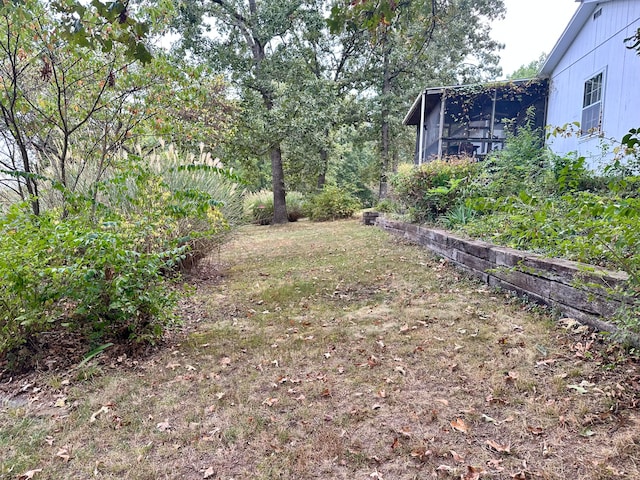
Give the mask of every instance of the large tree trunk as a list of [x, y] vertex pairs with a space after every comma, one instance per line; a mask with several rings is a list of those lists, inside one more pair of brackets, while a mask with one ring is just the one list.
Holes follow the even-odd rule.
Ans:
[[279, 142], [271, 147], [270, 153], [272, 172], [272, 183], [274, 202], [274, 214], [272, 224], [282, 224], [288, 222], [288, 216], [286, 206], [286, 196], [281, 148]]
[[[323, 189], [325, 185], [326, 181], [326, 177], [328, 169], [328, 157], [329, 155], [327, 149], [323, 147], [320, 150], [320, 157], [321, 161], [320, 170], [317, 181], [317, 188], [319, 191]], [[328, 135], [328, 132], [325, 133]]]

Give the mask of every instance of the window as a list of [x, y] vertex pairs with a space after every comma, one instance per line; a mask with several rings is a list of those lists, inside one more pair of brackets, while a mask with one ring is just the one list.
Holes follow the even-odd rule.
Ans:
[[603, 81], [603, 73], [601, 72], [585, 82], [584, 91], [582, 116], [581, 127], [581, 131], [583, 135], [600, 132], [601, 128], [602, 99]]

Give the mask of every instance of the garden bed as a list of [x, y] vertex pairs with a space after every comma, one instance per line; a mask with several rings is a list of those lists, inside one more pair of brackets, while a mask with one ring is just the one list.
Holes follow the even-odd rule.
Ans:
[[606, 319], [626, 305], [631, 299], [615, 292], [629, 290], [625, 288], [629, 278], [625, 272], [607, 270], [599, 267], [561, 259], [547, 258], [531, 253], [494, 245], [486, 242], [466, 239], [442, 230], [420, 226], [379, 217], [376, 223], [379, 227], [391, 233], [426, 247], [489, 285], [512, 291], [560, 311], [564, 315], [603, 331], [616, 335], [636, 347], [640, 347], [640, 337], [626, 333]]

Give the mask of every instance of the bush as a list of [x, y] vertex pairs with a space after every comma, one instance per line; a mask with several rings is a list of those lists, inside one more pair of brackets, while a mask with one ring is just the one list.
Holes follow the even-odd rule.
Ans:
[[333, 186], [325, 186], [321, 192], [311, 197], [308, 202], [307, 207], [309, 216], [312, 221], [327, 221], [352, 217], [355, 212], [361, 208], [361, 204], [356, 198], [346, 191], [340, 188]]
[[[270, 225], [273, 219], [274, 209], [273, 193], [267, 189], [245, 195], [244, 205], [245, 217], [250, 222], [259, 225]], [[301, 193], [293, 191], [286, 194], [287, 212], [289, 222], [294, 222], [305, 216], [305, 206], [304, 197]]]
[[228, 226], [220, 209], [221, 204], [207, 193], [196, 189], [170, 189], [159, 174], [155, 173], [141, 157], [130, 156], [110, 178], [94, 186], [93, 195], [66, 194], [65, 210], [52, 209], [38, 216], [33, 215], [26, 204], [14, 204], [5, 216], [0, 217], [0, 296], [0, 354], [5, 354], [42, 332], [70, 329], [86, 334], [92, 346], [107, 339], [133, 341], [153, 341], [172, 320], [175, 300], [169, 277], [188, 260], [192, 251], [216, 242], [216, 237], [227, 231]]
[[250, 193], [245, 196], [244, 205], [245, 216], [247, 220], [258, 225], [268, 225], [272, 222], [274, 210], [273, 197], [273, 192], [266, 190], [261, 190], [261, 191]]
[[465, 158], [452, 158], [447, 161], [435, 161], [424, 164], [416, 168], [402, 169], [390, 178], [390, 182], [393, 196], [411, 212], [412, 220], [418, 222], [433, 221], [440, 216], [458, 204], [460, 198], [469, 187], [479, 171], [478, 165], [473, 159]]
[[287, 212], [289, 221], [294, 222], [300, 219], [305, 217], [305, 201], [304, 197], [301, 193], [297, 192], [288, 192], [286, 196]]

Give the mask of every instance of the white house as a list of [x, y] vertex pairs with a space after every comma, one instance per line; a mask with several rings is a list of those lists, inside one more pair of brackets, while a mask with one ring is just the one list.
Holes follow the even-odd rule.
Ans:
[[[549, 79], [549, 92], [546, 122], [547, 126], [558, 127], [577, 122], [581, 125], [572, 135], [551, 137], [547, 142], [555, 153], [562, 155], [573, 152], [585, 157], [592, 168], [599, 168], [603, 159], [602, 144], [611, 144], [610, 140], [619, 141], [632, 128], [640, 128], [640, 57], [637, 51], [628, 48], [625, 39], [634, 36], [640, 27], [640, 0], [578, 0], [581, 4], [548, 57], [540, 72], [539, 76]], [[610, 151], [603, 160], [610, 159], [612, 155]]]

